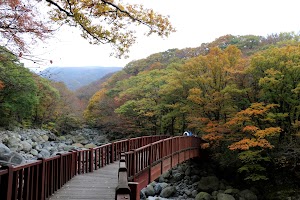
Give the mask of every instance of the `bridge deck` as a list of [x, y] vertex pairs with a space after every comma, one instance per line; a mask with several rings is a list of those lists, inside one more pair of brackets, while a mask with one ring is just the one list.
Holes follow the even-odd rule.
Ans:
[[78, 199], [87, 200], [113, 200], [115, 197], [115, 189], [118, 183], [118, 173], [119, 161], [115, 162], [97, 170], [92, 173], [82, 174], [84, 175], [78, 175], [74, 177], [68, 182], [59, 190], [52, 195], [48, 200], [57, 200], [55, 199], [63, 200], [67, 199], [70, 200], [80, 200]]

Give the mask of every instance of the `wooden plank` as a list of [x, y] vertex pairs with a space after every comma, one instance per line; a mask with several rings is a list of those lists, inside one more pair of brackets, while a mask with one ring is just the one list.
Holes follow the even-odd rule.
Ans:
[[118, 183], [118, 172], [119, 162], [114, 162], [114, 163], [94, 171], [93, 173], [88, 173], [81, 175], [76, 176], [64, 185], [62, 188], [48, 199], [51, 200], [57, 199], [62, 200], [66, 199], [73, 200], [83, 199], [84, 200], [113, 200], [115, 197], [115, 189]]

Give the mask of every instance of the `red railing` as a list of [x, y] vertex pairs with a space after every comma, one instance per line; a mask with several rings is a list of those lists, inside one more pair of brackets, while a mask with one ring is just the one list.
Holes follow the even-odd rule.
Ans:
[[49, 158], [43, 159], [17, 166], [7, 166], [0, 169], [0, 200], [10, 200], [14, 199], [21, 200], [43, 200], [51, 196], [54, 192], [58, 190], [68, 181], [77, 174], [87, 173], [107, 165], [115, 161], [120, 159], [120, 153], [123, 152], [132, 150], [167, 137], [168, 136], [147, 136], [143, 137], [128, 139], [107, 144], [98, 147], [85, 150], [81, 150], [64, 153]]
[[[202, 141], [199, 137], [193, 137], [179, 136], [160, 140], [137, 148], [125, 153], [126, 170], [126, 174], [129, 181], [136, 182], [128, 185], [131, 189], [130, 195], [132, 200], [139, 200], [139, 191], [149, 183], [154, 180], [162, 174], [170, 169], [174, 166], [182, 162], [191, 158], [200, 156], [200, 145]], [[123, 186], [119, 185], [116, 191], [116, 200], [126, 199], [126, 193], [122, 193], [122, 187]], [[120, 176], [125, 174], [119, 172], [119, 181], [125, 178]], [[121, 161], [120, 163], [120, 170], [123, 172], [124, 169], [121, 170]]]

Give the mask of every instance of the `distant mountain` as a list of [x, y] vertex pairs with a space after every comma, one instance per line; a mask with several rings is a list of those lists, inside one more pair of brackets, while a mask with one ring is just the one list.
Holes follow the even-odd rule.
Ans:
[[86, 66], [88, 67], [51, 67], [46, 69], [39, 73], [41, 76], [54, 81], [59, 82], [64, 82], [69, 89], [74, 91], [77, 89], [87, 85], [95, 81], [100, 79], [106, 75], [110, 73], [113, 73], [122, 70], [122, 67], [90, 67]]

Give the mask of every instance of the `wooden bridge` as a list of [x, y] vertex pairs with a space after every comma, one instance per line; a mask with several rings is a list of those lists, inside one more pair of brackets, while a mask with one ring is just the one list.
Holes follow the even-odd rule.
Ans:
[[201, 139], [196, 137], [190, 137], [180, 136], [176, 137], [158, 136], [147, 136], [143, 137], [128, 139], [114, 142], [86, 150], [73, 151], [45, 159], [41, 159], [34, 162], [16, 166], [7, 166], [0, 169], [0, 200], [45, 200], [62, 199], [111, 200], [115, 199], [120, 200], [135, 200], [139, 199], [141, 189], [177, 164], [194, 157], [200, 157], [200, 149]]

